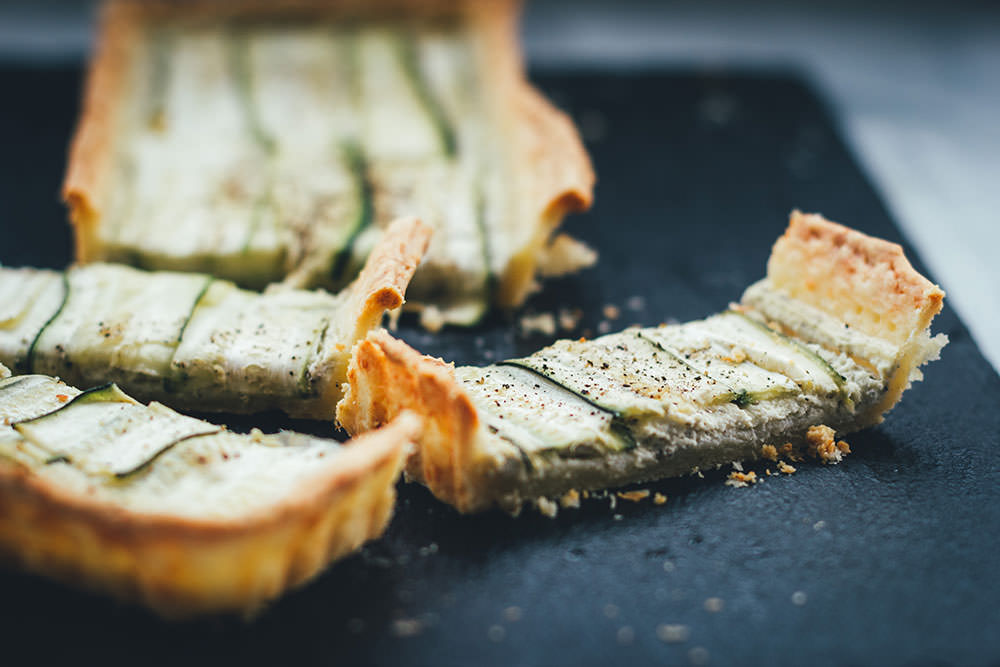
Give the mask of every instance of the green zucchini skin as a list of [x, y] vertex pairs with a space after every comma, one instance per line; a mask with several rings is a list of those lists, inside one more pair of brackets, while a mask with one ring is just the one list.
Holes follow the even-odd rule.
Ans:
[[626, 451], [635, 448], [637, 444], [625, 417], [619, 413], [604, 406], [562, 384], [540, 370], [517, 360], [507, 360], [496, 364], [500, 366], [510, 366], [527, 371], [541, 378], [563, 391], [568, 395], [589, 406], [611, 416], [611, 430], [622, 442], [621, 449]]
[[834, 369], [829, 362], [798, 341], [741, 312], [732, 310], [727, 310], [722, 314], [738, 316], [748, 323], [754, 326], [780, 343], [793, 348], [798, 352], [823, 368], [839, 389], [842, 401], [849, 402], [846, 386], [846, 378]]
[[367, 162], [360, 144], [354, 141], [342, 143], [340, 152], [354, 180], [359, 206], [355, 222], [343, 245], [334, 252], [329, 273], [334, 286], [342, 286], [351, 279], [347, 270], [351, 263], [357, 239], [363, 232], [373, 224], [375, 216], [374, 205], [374, 189], [369, 175]]
[[42, 335], [46, 330], [59, 316], [64, 310], [69, 298], [70, 289], [68, 275], [63, 273], [61, 279], [63, 290], [63, 295], [62, 300], [57, 310], [48, 319], [34, 337], [29, 347], [22, 364], [15, 364], [19, 371], [23, 373], [30, 373], [34, 372], [35, 362], [35, 355], [38, 342]]

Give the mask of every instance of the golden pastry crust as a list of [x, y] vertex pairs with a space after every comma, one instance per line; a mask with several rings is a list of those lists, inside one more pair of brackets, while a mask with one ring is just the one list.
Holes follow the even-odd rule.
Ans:
[[372, 332], [355, 346], [351, 358], [344, 398], [338, 406], [337, 421], [351, 434], [362, 433], [386, 423], [403, 411], [411, 410], [425, 418], [418, 448], [414, 450], [406, 466], [407, 475], [426, 484], [437, 497], [464, 512], [473, 511], [482, 504], [481, 490], [476, 488], [474, 471], [477, 457], [476, 437], [479, 427], [479, 419], [474, 406], [455, 378], [452, 366], [438, 359], [423, 355], [381, 330]]
[[130, 94], [129, 68], [141, 46], [143, 27], [149, 21], [181, 16], [190, 21], [218, 19], [236, 15], [249, 17], [302, 16], [333, 18], [359, 14], [416, 20], [455, 17], [468, 22], [481, 42], [484, 88], [509, 148], [509, 175], [516, 197], [514, 219], [527, 228], [517, 231], [522, 242], [498, 278], [497, 304], [505, 308], [520, 305], [534, 288], [539, 261], [564, 215], [590, 207], [595, 177], [590, 160], [571, 118], [554, 108], [526, 79], [516, 30], [521, 3], [517, 0], [379, 0], [373, 3], [360, 0], [286, 0], [282, 2], [187, 0], [176, 2], [113, 0], [103, 6], [96, 51], [90, 64], [80, 117], [71, 146], [63, 193], [76, 234], [76, 260], [83, 263], [105, 259], [96, 234], [103, 220], [112, 181], [123, 100]]
[[147, 605], [164, 616], [177, 617], [211, 613], [254, 613], [266, 602], [316, 576], [325, 566], [382, 533], [390, 518], [395, 498], [395, 484], [411, 443], [421, 429], [418, 416], [406, 413], [384, 428], [347, 443], [341, 454], [316, 467], [315, 474], [280, 504], [252, 517], [229, 520], [207, 520], [137, 512], [67, 491], [18, 464], [0, 459], [0, 548], [29, 570]]
[[929, 359], [928, 347], [930, 323], [943, 307], [944, 291], [915, 270], [898, 244], [875, 238], [828, 220], [817, 214], [804, 214], [797, 210], [792, 212], [786, 233], [775, 243], [768, 265], [768, 277], [772, 286], [864, 333], [889, 342], [901, 349], [894, 370], [887, 380], [889, 390], [883, 400], [861, 421], [863, 425], [878, 423], [898, 401], [921, 364]]
[[357, 278], [346, 290], [349, 305], [343, 309], [344, 331], [350, 331], [344, 353], [332, 358], [329, 365], [316, 371], [325, 379], [320, 389], [321, 395], [322, 415], [311, 412], [300, 416], [330, 420], [334, 415], [335, 407], [342, 397], [342, 385], [347, 380], [348, 350], [368, 332], [377, 326], [385, 312], [397, 309], [403, 305], [406, 288], [427, 248], [432, 232], [430, 227], [415, 218], [403, 218], [391, 223], [371, 254]]
[[817, 307], [862, 332], [901, 345], [914, 335], [926, 329], [942, 308], [944, 292], [914, 269], [897, 244], [868, 236], [815, 214], [804, 214], [796, 210], [792, 212], [786, 233], [775, 243], [768, 265], [768, 277], [773, 285], [796, 299]]

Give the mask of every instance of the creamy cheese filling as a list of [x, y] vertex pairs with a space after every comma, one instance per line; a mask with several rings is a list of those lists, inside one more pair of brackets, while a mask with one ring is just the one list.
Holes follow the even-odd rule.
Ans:
[[117, 145], [116, 179], [98, 235], [104, 258], [149, 268], [207, 272], [255, 288], [285, 278], [291, 286], [341, 288], [355, 276], [386, 225], [396, 217], [416, 215], [436, 229], [426, 256], [412, 283], [411, 296], [444, 307], [450, 321], [471, 323], [481, 318], [491, 297], [492, 277], [511, 254], [502, 248], [508, 235], [492, 228], [507, 224], [509, 189], [499, 130], [486, 110], [476, 71], [483, 56], [462, 25], [363, 23], [349, 28], [327, 23], [189, 25], [180, 22], [149, 27], [130, 72], [130, 91]]
[[186, 417], [157, 404], [146, 406], [136, 403], [112, 386], [83, 393], [50, 377], [33, 375], [0, 379], [0, 461], [23, 466], [66, 491], [137, 512], [224, 521], [254, 515], [298, 491], [312, 479], [329, 474], [329, 467], [336, 467], [340, 446], [335, 442], [293, 433], [239, 435], [209, 423]]
[[[528, 458], [527, 473], [543, 470], [557, 460], [603, 456], [615, 461], [623, 454], [639, 461], [644, 449], [655, 455], [649, 463], [699, 447], [719, 452], [757, 452], [761, 446], [800, 438], [811, 425], [826, 424], [836, 429], [852, 426], [860, 412], [878, 403], [886, 390], [886, 376], [877, 369], [892, 367], [879, 358], [870, 363], [853, 355], [863, 350], [888, 353], [885, 343], [823, 320], [809, 319], [839, 330], [816, 335], [815, 324], [793, 337], [770, 328], [758, 319], [762, 313], [727, 312], [700, 321], [643, 329], [630, 329], [588, 341], [560, 341], [528, 357], [485, 368], [461, 367], [455, 370], [485, 424], [479, 443], [487, 459]], [[776, 316], [772, 308], [768, 319], [775, 319], [789, 332], [812, 313]], [[780, 295], [773, 296], [794, 311], [796, 305]], [[821, 344], [836, 340], [837, 348]]]
[[[237, 288], [234, 284], [199, 274], [142, 271], [119, 265], [94, 264], [70, 269], [64, 274], [48, 271], [0, 268], [0, 291], [6, 296], [0, 316], [0, 360], [15, 368], [58, 376], [83, 385], [114, 380], [145, 397], [170, 397], [190, 406], [269, 409], [322, 394], [324, 383], [337, 382], [326, 369], [342, 366], [355, 322], [338, 314], [348, 307], [344, 293], [334, 296], [323, 291], [275, 290], [261, 294]], [[342, 319], [350, 320], [350, 327], [343, 326]]]

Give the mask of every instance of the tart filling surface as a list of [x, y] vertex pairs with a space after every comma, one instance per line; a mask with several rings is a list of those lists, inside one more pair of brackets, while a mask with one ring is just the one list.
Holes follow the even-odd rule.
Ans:
[[[120, 262], [153, 269], [206, 272], [254, 288], [282, 280], [291, 286], [339, 289], [353, 279], [390, 221], [402, 215], [418, 215], [435, 229], [434, 240], [413, 284], [414, 305], [428, 306], [426, 322], [471, 324], [494, 303], [507, 306], [519, 304], [532, 286], [538, 257], [555, 251], [548, 238], [564, 213], [588, 206], [594, 176], [572, 124], [543, 101], [524, 80], [515, 37], [516, 2], [489, 2], [406, 8], [391, 19], [372, 15], [381, 3], [358, 12], [319, 1], [286, 8], [234, 3], [189, 7], [121, 2], [109, 4], [64, 190], [77, 230], [78, 260]], [[592, 263], [593, 256], [559, 243], [560, 254]]]
[[29, 569], [141, 602], [168, 616], [210, 612], [250, 612], [288, 588], [310, 579], [329, 563], [382, 532], [391, 513], [396, 481], [410, 441], [420, 424], [410, 415], [384, 430], [343, 446], [333, 441], [290, 432], [237, 434], [222, 427], [181, 415], [157, 403], [141, 405], [112, 384], [82, 391], [46, 375], [21, 375], [0, 380], [0, 549]]
[[50, 374], [84, 386], [115, 380], [140, 398], [161, 400], [175, 406], [206, 411], [252, 412], [278, 408], [293, 416], [331, 419], [340, 396], [351, 345], [379, 322], [384, 312], [401, 306], [405, 289], [427, 243], [429, 229], [412, 218], [392, 224], [357, 281], [338, 294], [286, 288], [257, 293], [241, 289], [228, 281], [194, 273], [148, 272], [121, 265], [99, 263], [74, 267], [63, 273], [45, 270], [0, 268], [0, 360], [20, 372]]
[[402, 409], [415, 408], [437, 424], [424, 433], [419, 454], [410, 460], [409, 475], [426, 482], [434, 493], [466, 512], [497, 504], [516, 511], [524, 500], [681, 474], [734, 461], [759, 458], [763, 446], [805, 441], [809, 428], [821, 424], [846, 433], [878, 422], [912, 380], [920, 378], [919, 366], [936, 357], [946, 338], [927, 334], [931, 318], [941, 309], [942, 291], [911, 269], [898, 246], [874, 239], [821, 218], [795, 213], [788, 231], [776, 244], [767, 277], [747, 289], [741, 303], [718, 315], [685, 324], [626, 330], [592, 340], [560, 341], [532, 355], [487, 367], [450, 367], [421, 355], [382, 332], [375, 332], [358, 346], [349, 373], [351, 387], [337, 414], [352, 433], [372, 427]]

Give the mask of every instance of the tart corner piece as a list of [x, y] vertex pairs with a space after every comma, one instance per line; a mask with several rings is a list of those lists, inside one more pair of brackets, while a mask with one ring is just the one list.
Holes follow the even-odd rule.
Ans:
[[[942, 310], [945, 292], [913, 268], [898, 244], [869, 236], [816, 214], [807, 214], [796, 210], [791, 213], [788, 228], [775, 244], [768, 262], [766, 279], [748, 290], [743, 299], [748, 306], [759, 306], [764, 314], [782, 315], [768, 310], [767, 300], [759, 297], [769, 288], [824, 315], [828, 325], [834, 322], [888, 344], [892, 353], [891, 367], [882, 359], [888, 389], [881, 401], [872, 406], [864, 425], [878, 423], [899, 400], [912, 381], [920, 379], [920, 366], [936, 358], [948, 340], [944, 334], [930, 335], [932, 319]], [[861, 350], [848, 351], [871, 362], [873, 356]], [[814, 336], [827, 338], [817, 331]]]
[[758, 459], [769, 446], [807, 446], [814, 427], [849, 433], [879, 422], [913, 380], [920, 379], [919, 366], [937, 357], [947, 338], [929, 335], [930, 321], [942, 306], [943, 291], [911, 268], [899, 247], [814, 216], [794, 213], [788, 231], [775, 245], [766, 277], [747, 289], [741, 303], [718, 315], [684, 324], [626, 330], [589, 341], [560, 341], [530, 356], [482, 368], [456, 367], [420, 354], [384, 331], [373, 331], [353, 349], [344, 401], [338, 406], [338, 419], [351, 434], [377, 427], [405, 409], [424, 415], [426, 425], [406, 468], [408, 476], [426, 484], [436, 496], [466, 513], [497, 506], [516, 513], [524, 502], [694, 472], [734, 461]]
[[[392, 512], [396, 481], [421, 422], [415, 414], [403, 414], [384, 427], [342, 445], [294, 433], [240, 435], [180, 415], [154, 403], [147, 406], [134, 402], [113, 386], [82, 393], [50, 377], [33, 375], [9, 378], [0, 385], [0, 409], [13, 424], [0, 431], [0, 549], [27, 570], [145, 605], [167, 618], [222, 613], [254, 614], [267, 602], [313, 578], [329, 564], [383, 533]], [[122, 472], [106, 469], [134, 456], [139, 446], [154, 443], [154, 450], [143, 449], [140, 467]], [[196, 433], [163, 438], [162, 431], [183, 427]]]

